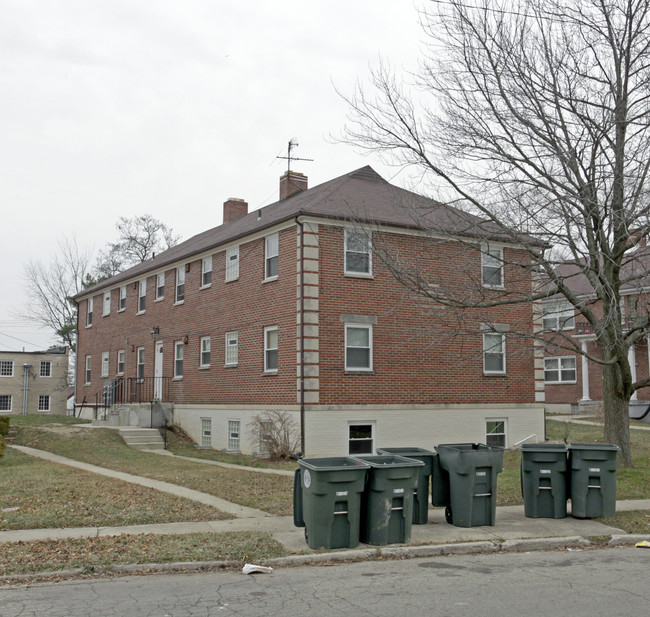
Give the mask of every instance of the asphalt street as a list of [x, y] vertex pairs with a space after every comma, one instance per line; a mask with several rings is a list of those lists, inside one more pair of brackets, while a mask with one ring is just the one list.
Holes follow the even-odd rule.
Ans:
[[634, 548], [611, 548], [583, 551], [574, 549], [547, 552], [465, 555], [403, 560], [374, 561], [328, 566], [280, 568], [269, 574], [246, 575], [231, 571], [200, 574], [133, 576], [112, 579], [72, 581], [0, 589], [0, 616], [5, 617], [88, 617], [197, 617], [234, 615], [248, 617], [279, 615], [283, 617], [382, 616], [420, 617], [481, 615], [505, 617], [562, 615], [600, 617], [648, 615], [650, 601], [648, 578], [650, 550]]

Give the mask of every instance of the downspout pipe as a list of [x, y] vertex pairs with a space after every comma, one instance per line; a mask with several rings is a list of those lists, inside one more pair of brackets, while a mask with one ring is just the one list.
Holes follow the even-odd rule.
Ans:
[[300, 342], [300, 384], [299, 393], [300, 415], [300, 439], [302, 456], [305, 456], [306, 451], [305, 436], [305, 406], [304, 402], [305, 396], [305, 374], [304, 329], [304, 231], [303, 224], [297, 216], [294, 221], [299, 228], [300, 245], [299, 252], [300, 269], [299, 272], [299, 290], [300, 306], [299, 310], [300, 316], [299, 336]]
[[23, 382], [23, 396], [22, 415], [27, 415], [28, 404], [29, 382], [29, 378], [31, 365], [26, 363], [23, 366], [24, 373]]

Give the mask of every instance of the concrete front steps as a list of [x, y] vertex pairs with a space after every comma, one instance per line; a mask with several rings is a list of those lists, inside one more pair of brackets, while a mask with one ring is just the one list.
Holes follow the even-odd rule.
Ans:
[[120, 435], [124, 440], [126, 444], [137, 449], [144, 450], [164, 450], [164, 440], [159, 430], [154, 428], [125, 427], [118, 429]]

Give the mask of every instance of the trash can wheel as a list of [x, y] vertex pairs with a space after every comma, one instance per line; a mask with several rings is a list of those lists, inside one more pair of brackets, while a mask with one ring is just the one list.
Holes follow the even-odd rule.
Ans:
[[306, 526], [304, 529], [304, 534], [305, 540], [308, 544], [308, 532]]
[[447, 523], [452, 524], [453, 524], [453, 516], [452, 509], [450, 505], [445, 506], [445, 519]]

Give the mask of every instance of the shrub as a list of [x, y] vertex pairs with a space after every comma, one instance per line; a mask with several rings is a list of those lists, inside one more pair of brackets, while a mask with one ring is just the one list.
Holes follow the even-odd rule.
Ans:
[[262, 452], [274, 460], [287, 459], [299, 449], [300, 437], [297, 424], [294, 418], [289, 412], [277, 410], [270, 410], [255, 416], [249, 426], [253, 437], [260, 445]]
[[10, 424], [10, 420], [9, 416], [1, 416], [0, 419], [0, 436], [7, 436], [9, 431]]

